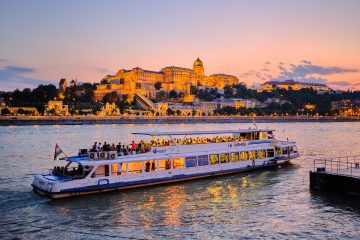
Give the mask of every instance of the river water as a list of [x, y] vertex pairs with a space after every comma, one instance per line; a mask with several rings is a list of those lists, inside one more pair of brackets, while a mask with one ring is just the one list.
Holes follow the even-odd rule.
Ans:
[[111, 239], [115, 238], [134, 239], [166, 239], [170, 238], [203, 239], [350, 239], [360, 239], [360, 205], [356, 199], [324, 195], [309, 191], [309, 172], [313, 167], [313, 159], [322, 157], [360, 154], [360, 123], [269, 123], [257, 125], [264, 128], [275, 129], [277, 138], [288, 138], [297, 142], [301, 157], [292, 161], [293, 165], [279, 169], [254, 172], [189, 182], [67, 199], [50, 200], [33, 193], [30, 185], [35, 174], [45, 172], [53, 167], [53, 151], [56, 142], [69, 155], [77, 153], [77, 149], [91, 146], [94, 141], [121, 142], [129, 142], [134, 138], [130, 133], [136, 131], [150, 131], [202, 130], [248, 128], [249, 124], [197, 124], [159, 125], [94, 125], [72, 126], [20, 126], [0, 127], [0, 239]]

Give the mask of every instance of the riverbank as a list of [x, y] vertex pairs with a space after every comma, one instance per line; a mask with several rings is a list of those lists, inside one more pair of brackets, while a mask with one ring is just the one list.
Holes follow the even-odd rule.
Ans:
[[360, 117], [321, 117], [299, 116], [259, 116], [255, 117], [243, 116], [200, 116], [189, 116], [187, 117], [179, 116], [144, 117], [132, 116], [91, 117], [84, 116], [70, 117], [50, 117], [46, 116], [22, 117], [13, 117], [8, 116], [4, 117], [0, 117], [0, 126], [21, 125], [76, 125], [99, 124], [168, 124], [191, 123], [249, 123], [253, 121], [254, 118], [257, 123], [272, 122], [356, 122], [360, 121]]

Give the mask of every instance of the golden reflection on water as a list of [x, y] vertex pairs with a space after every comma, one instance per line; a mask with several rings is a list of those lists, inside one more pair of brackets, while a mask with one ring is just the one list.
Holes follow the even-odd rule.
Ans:
[[164, 224], [169, 227], [177, 227], [181, 225], [181, 206], [185, 203], [185, 199], [186, 195], [184, 191], [184, 186], [182, 185], [177, 185], [167, 188], [166, 187], [165, 197], [166, 195], [165, 202], [161, 205], [166, 208], [165, 209], [164, 218]]
[[152, 215], [156, 207], [156, 205], [155, 198], [153, 194], [149, 195], [148, 194], [148, 198], [144, 200], [142, 204], [139, 206], [141, 213], [139, 218], [143, 223], [144, 228], [149, 228], [151, 227], [153, 222]]

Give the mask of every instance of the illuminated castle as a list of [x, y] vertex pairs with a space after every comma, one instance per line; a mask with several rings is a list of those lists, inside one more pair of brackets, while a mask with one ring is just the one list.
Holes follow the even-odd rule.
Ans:
[[103, 79], [102, 83], [97, 85], [97, 88], [94, 92], [94, 96], [96, 100], [101, 100], [107, 93], [116, 92], [119, 94], [126, 94], [130, 96], [135, 95], [138, 91], [148, 96], [148, 92], [156, 90], [154, 84], [157, 82], [161, 82], [161, 90], [168, 91], [174, 90], [189, 93], [191, 85], [196, 86], [201, 86], [215, 88], [224, 88], [225, 85], [231, 85], [238, 84], [239, 82], [238, 78], [234, 76], [225, 74], [214, 74], [206, 77], [203, 63], [198, 57], [193, 65], [192, 69], [173, 66], [166, 67], [158, 71], [154, 71], [144, 70], [138, 67], [136, 67], [131, 70], [127, 70], [123, 69], [118, 71], [115, 75], [108, 75]]

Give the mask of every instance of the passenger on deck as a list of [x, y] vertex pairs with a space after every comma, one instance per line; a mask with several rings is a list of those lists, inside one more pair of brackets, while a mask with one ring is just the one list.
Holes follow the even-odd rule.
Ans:
[[93, 145], [91, 150], [92, 152], [96, 152], [97, 150], [96, 151], [97, 147], [97, 142], [95, 142], [94, 145]]
[[154, 160], [151, 164], [151, 171], [155, 171], [155, 162]]
[[96, 150], [96, 152], [100, 152], [101, 150], [101, 143], [100, 141], [97, 145]]
[[150, 171], [150, 163], [148, 160], [145, 165], [145, 171], [148, 172]]
[[132, 150], [136, 150], [137, 146], [137, 145], [133, 140], [131, 144]]
[[120, 143], [116, 146], [116, 150], [118, 154], [121, 152], [121, 143], [119, 142]]

